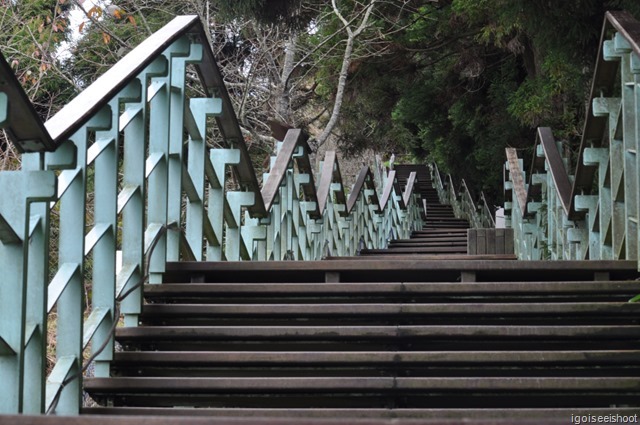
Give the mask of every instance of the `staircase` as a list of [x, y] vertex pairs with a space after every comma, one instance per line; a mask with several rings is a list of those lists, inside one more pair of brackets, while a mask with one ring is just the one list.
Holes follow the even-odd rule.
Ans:
[[353, 259], [306, 262], [253, 262], [169, 263], [163, 284], [145, 286], [146, 303], [137, 328], [118, 328], [116, 338], [124, 350], [115, 354], [111, 378], [87, 378], [84, 388], [100, 406], [85, 408], [83, 414], [244, 417], [239, 423], [252, 423], [253, 418], [340, 418], [339, 424], [359, 418], [394, 419], [398, 424], [410, 419], [496, 423], [569, 423], [570, 415], [603, 414], [636, 414], [640, 405], [640, 305], [626, 302], [640, 291], [635, 261], [540, 262], [460, 260], [427, 261], [408, 258], [402, 260], [382, 258], [375, 262]]
[[399, 239], [390, 241], [387, 249], [362, 249], [360, 255], [368, 256], [420, 254], [424, 255], [467, 255], [467, 230], [470, 226], [467, 220], [456, 218], [453, 209], [450, 205], [441, 204], [436, 190], [433, 186], [430, 172], [426, 165], [400, 164], [394, 166], [398, 183], [403, 191], [412, 172], [416, 172], [416, 182], [414, 188], [421, 196], [425, 206], [426, 214], [422, 230], [413, 232], [410, 239]]

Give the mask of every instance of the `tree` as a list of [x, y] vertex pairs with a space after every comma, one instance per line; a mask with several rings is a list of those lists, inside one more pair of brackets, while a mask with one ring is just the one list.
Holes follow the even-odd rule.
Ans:
[[[55, 54], [60, 45], [68, 39], [68, 16], [69, 4], [64, 1], [40, 0], [23, 0], [21, 1], [6, 1], [0, 9], [0, 49], [10, 65], [42, 119], [46, 119], [58, 110], [75, 92], [74, 82], [64, 71]], [[19, 167], [19, 157], [3, 131], [0, 135], [0, 170]]]
[[[551, 4], [541, 0], [453, 0], [434, 2], [424, 1], [413, 10], [407, 30], [393, 38], [393, 62], [364, 59], [349, 85], [359, 91], [347, 93], [351, 110], [342, 116], [341, 130], [349, 132], [349, 140], [364, 140], [368, 137], [380, 140], [399, 141], [417, 157], [436, 161], [441, 168], [467, 180], [473, 190], [488, 190], [496, 201], [499, 197], [505, 145], [530, 150], [534, 140], [533, 133], [536, 126], [552, 126], [556, 134], [566, 139], [569, 148], [581, 134], [584, 105], [605, 10], [624, 7], [639, 14], [638, 2], [584, 0]], [[373, 126], [362, 126], [364, 110], [387, 128], [372, 132]], [[382, 92], [387, 94], [386, 101], [378, 100]], [[385, 68], [394, 70], [385, 74]]]

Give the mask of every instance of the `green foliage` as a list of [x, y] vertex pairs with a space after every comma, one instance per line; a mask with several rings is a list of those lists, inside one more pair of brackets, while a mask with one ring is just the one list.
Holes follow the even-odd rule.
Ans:
[[[578, 137], [585, 112], [584, 108], [605, 10], [626, 8], [640, 16], [640, 5], [636, 2], [620, 0], [583, 0], [550, 3], [544, 0], [452, 0], [448, 2], [415, 2], [414, 13], [406, 18], [406, 31], [393, 35], [394, 51], [383, 66], [379, 60], [364, 61], [350, 83], [354, 91], [349, 99], [353, 106], [342, 118], [342, 128], [353, 129], [349, 133], [351, 139], [362, 140], [365, 134], [354, 135], [357, 122], [366, 130], [364, 113], [385, 124], [390, 133], [381, 140], [396, 140], [417, 157], [436, 161], [442, 170], [466, 179], [472, 191], [484, 190], [489, 192], [490, 202], [500, 202], [501, 172], [505, 147], [527, 148], [534, 143], [534, 131], [537, 126], [551, 126], [558, 138], [572, 141]], [[386, 102], [374, 101], [380, 95], [375, 89], [380, 68], [398, 63], [404, 64], [387, 73]], [[364, 71], [377, 68], [378, 74]]]
[[239, 17], [246, 18], [256, 18], [260, 23], [274, 25], [283, 25], [290, 28], [297, 29], [304, 28], [315, 16], [310, 6], [323, 3], [318, 1], [308, 0], [216, 0], [215, 5], [219, 10], [220, 14], [227, 19], [234, 19]]

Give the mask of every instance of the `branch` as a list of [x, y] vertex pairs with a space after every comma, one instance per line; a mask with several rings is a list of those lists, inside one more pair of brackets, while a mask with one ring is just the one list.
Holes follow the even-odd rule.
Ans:
[[[348, 36], [339, 77], [333, 109], [328, 123], [317, 139], [318, 146], [321, 146], [329, 137], [338, 121], [345, 92], [349, 68], [351, 61], [354, 46], [356, 37], [367, 27], [368, 20], [376, 0], [371, 0], [367, 8], [361, 24], [355, 32], [348, 30], [349, 36]], [[335, 10], [335, 0], [332, 1]]]
[[100, 21], [89, 15], [88, 11], [87, 11], [79, 0], [71, 0], [85, 15], [89, 20], [100, 28], [104, 32], [108, 34], [111, 38], [116, 40], [123, 46], [127, 47], [128, 49], [132, 49], [132, 46], [130, 44], [123, 40], [110, 30], [103, 25]]

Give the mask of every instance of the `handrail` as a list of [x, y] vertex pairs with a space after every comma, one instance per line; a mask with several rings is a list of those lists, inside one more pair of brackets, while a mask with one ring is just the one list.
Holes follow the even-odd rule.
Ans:
[[[304, 260], [356, 255], [362, 247], [385, 248], [390, 239], [407, 238], [422, 225], [418, 195], [409, 187], [401, 194], [394, 174], [386, 177], [388, 192], [381, 204], [370, 169], [364, 166], [347, 200], [335, 152], [327, 152], [317, 188], [314, 180], [306, 137], [299, 129], [287, 132], [260, 189], [219, 71], [216, 66], [200, 20], [194, 17], [178, 17], [146, 42], [143, 53], [138, 48], [44, 125], [55, 135], [52, 152], [23, 153], [20, 171], [0, 172], [3, 200], [0, 204], [0, 269], [3, 273], [3, 295], [0, 300], [0, 380], [13, 391], [0, 399], [0, 413], [40, 413], [51, 410], [59, 414], [79, 414], [84, 348], [91, 346], [96, 376], [109, 376], [114, 347], [113, 334], [122, 313], [125, 326], [137, 326], [142, 307], [142, 284], [160, 284], [168, 261]], [[13, 128], [22, 123], [15, 113], [22, 105], [13, 99], [25, 95], [20, 86], [13, 86], [16, 95], [0, 94], [0, 127]], [[56, 362], [45, 383], [47, 314], [55, 308], [57, 316]], [[186, 64], [194, 64], [209, 96], [187, 99]], [[226, 147], [209, 149], [207, 141], [211, 116], [225, 138]], [[90, 310], [84, 312], [83, 293], [90, 284]], [[50, 228], [55, 230], [58, 239], [50, 239]], [[229, 168], [237, 178], [229, 182]]]
[[[194, 42], [199, 42], [203, 49], [203, 57], [200, 63], [195, 64], [196, 69], [204, 90], [207, 96], [214, 95], [222, 101], [222, 107], [225, 113], [215, 117], [222, 136], [229, 147], [239, 149], [242, 160], [234, 169], [240, 186], [251, 191], [258, 192], [260, 188], [256, 175], [252, 168], [250, 158], [230, 99], [200, 19], [196, 14], [177, 17], [144, 41], [130, 52], [46, 122], [45, 126], [57, 146], [81, 127], [115, 95], [125, 87], [162, 52], [175, 41], [188, 34]], [[256, 197], [254, 204], [248, 207], [253, 217], [266, 217], [266, 210], [262, 198]]]
[[331, 189], [331, 185], [335, 183], [339, 185], [339, 190], [334, 192], [338, 204], [346, 205], [346, 198], [339, 166], [337, 160], [335, 151], [327, 151], [323, 164], [321, 175], [317, 191], [318, 206], [320, 211], [324, 211], [326, 207], [328, 197]]
[[382, 196], [380, 200], [380, 210], [384, 210], [387, 204], [391, 198], [392, 193], [396, 187], [395, 183], [396, 179], [396, 170], [390, 170], [387, 176], [387, 180], [384, 187]]
[[[266, 209], [270, 210], [287, 171], [289, 163], [292, 160], [297, 148], [300, 147], [307, 153], [309, 149], [306, 144], [307, 136], [299, 129], [288, 131], [283, 142], [282, 147], [277, 155], [274, 167], [270, 171], [269, 177], [263, 187], [261, 193]], [[312, 189], [305, 192], [307, 199], [315, 202], [317, 197], [312, 178], [309, 183], [305, 184], [304, 187], [308, 187]], [[312, 175], [308, 160], [305, 165], [309, 167], [301, 170]], [[311, 214], [317, 218], [320, 214], [317, 208]], [[308, 159], [308, 154], [303, 156]]]
[[102, 108], [112, 97], [118, 93], [128, 84], [161, 53], [173, 42], [185, 34], [200, 21], [196, 15], [178, 17], [146, 39], [95, 81], [46, 122], [45, 126], [51, 137], [58, 145], [74, 133]]
[[522, 215], [526, 214], [528, 196], [523, 177], [521, 168], [517, 154], [516, 148], [505, 148], [506, 152], [509, 174], [509, 179], [512, 183], [516, 199]]
[[408, 205], [410, 202], [410, 198], [412, 194], [417, 177], [417, 173], [415, 171], [410, 173], [402, 198], [405, 205]]
[[[534, 153], [539, 145], [543, 150], [543, 156], [547, 160], [549, 171], [553, 179], [555, 188], [565, 213], [569, 214], [570, 208], [571, 191], [572, 189], [570, 180], [557, 144], [550, 128], [546, 127], [539, 127], [537, 130], [537, 135], [534, 147]], [[536, 170], [541, 167], [536, 167], [538, 155], [534, 155], [532, 170]], [[530, 184], [530, 188], [534, 186]]]
[[[639, 166], [637, 159], [639, 149], [636, 130], [640, 119], [640, 109], [634, 99], [637, 95], [637, 84], [640, 79], [640, 23], [624, 10], [605, 14], [597, 60], [590, 92], [590, 99], [578, 153], [574, 176], [570, 176], [566, 166], [568, 159], [564, 158], [550, 128], [538, 128], [534, 156], [529, 174], [528, 192], [523, 196], [520, 187], [524, 184], [517, 181], [523, 171], [512, 171], [504, 185], [512, 185], [516, 191], [513, 197], [519, 211], [510, 215], [510, 221], [516, 239], [523, 241], [517, 253], [521, 259], [639, 259], [638, 214], [640, 210], [640, 184], [637, 178]], [[519, 161], [514, 152], [508, 153], [507, 169]], [[614, 34], [613, 39], [608, 39], [612, 30]]]
[[594, 100], [599, 96], [610, 96], [612, 88], [617, 78], [616, 71], [619, 65], [614, 61], [606, 60], [605, 53], [605, 40], [609, 30], [614, 29], [620, 33], [624, 39], [636, 53], [636, 55], [640, 55], [640, 23], [626, 11], [607, 11], [605, 15], [597, 57], [596, 64], [589, 97], [589, 101], [579, 149], [574, 181], [572, 187], [568, 217], [573, 220], [584, 218], [584, 212], [576, 208], [576, 199], [578, 195], [591, 193], [595, 173], [598, 166], [583, 164], [585, 150], [589, 147], [600, 147], [602, 142], [602, 135], [607, 125], [608, 117], [594, 113]]
[[490, 228], [494, 228], [496, 227], [496, 223], [495, 219], [494, 214], [490, 209], [487, 202], [483, 191], [480, 195], [482, 203], [481, 210], [482, 208], [483, 212], [481, 215], [482, 215], [485, 220], [488, 221], [489, 225]]
[[546, 127], [538, 127], [537, 134], [534, 146], [534, 152], [538, 151], [539, 146], [542, 150], [542, 155], [536, 154], [533, 157], [529, 179], [529, 184], [525, 185], [524, 180], [520, 177], [523, 171], [520, 166], [517, 151], [513, 148], [505, 148], [508, 166], [513, 176], [513, 184], [516, 191], [521, 213], [523, 217], [528, 213], [527, 208], [527, 201], [537, 196], [537, 190], [538, 184], [533, 182], [534, 176], [534, 172], [543, 170], [546, 159], [551, 177], [553, 180], [555, 189], [565, 213], [569, 213], [570, 205], [571, 183], [556, 141], [550, 128]]
[[347, 213], [351, 213], [359, 196], [363, 190], [368, 189], [373, 191], [372, 198], [373, 198], [370, 203], [376, 206], [376, 212], [380, 212], [379, 207], [378, 209], [379, 203], [377, 194], [375, 191], [375, 184], [371, 170], [368, 166], [363, 166], [360, 171], [353, 188], [349, 196], [347, 203]]
[[35, 109], [20, 85], [13, 71], [5, 59], [0, 54], [0, 93], [6, 97], [0, 96], [0, 110], [2, 102], [11, 107], [5, 106], [6, 113], [4, 117], [0, 115], [0, 125], [8, 124], [5, 130], [18, 151], [22, 153], [53, 150], [55, 145], [45, 128]]

